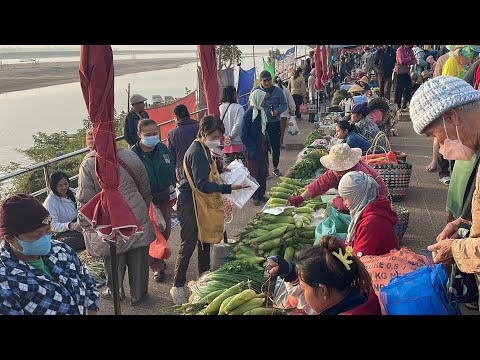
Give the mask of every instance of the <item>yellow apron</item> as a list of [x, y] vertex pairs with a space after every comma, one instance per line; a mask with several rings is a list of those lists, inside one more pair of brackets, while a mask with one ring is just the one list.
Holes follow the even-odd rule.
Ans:
[[[185, 157], [183, 164], [185, 173], [191, 188], [195, 212], [198, 231], [198, 240], [203, 243], [214, 244], [220, 243], [223, 239], [224, 227], [224, 211], [223, 198], [222, 194], [217, 192], [209, 194], [202, 192], [196, 188], [194, 183], [187, 168]], [[219, 174], [217, 169], [216, 162], [212, 160], [210, 167], [211, 171], [207, 180], [214, 183], [221, 183]], [[200, 142], [207, 158], [208, 161], [208, 156], [204, 145]]]

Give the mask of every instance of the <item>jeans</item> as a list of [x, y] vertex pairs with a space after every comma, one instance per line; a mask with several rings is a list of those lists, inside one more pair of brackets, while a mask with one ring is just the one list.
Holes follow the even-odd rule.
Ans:
[[437, 159], [437, 163], [439, 170], [439, 177], [441, 178], [446, 176], [450, 176], [454, 166], [454, 161], [445, 160], [442, 154], [438, 153]]
[[272, 150], [272, 161], [274, 169], [278, 168], [280, 153], [280, 148], [281, 126], [281, 122], [279, 121], [277, 122], [271, 122], [267, 124], [267, 129]]
[[300, 106], [303, 102], [303, 96], [298, 94], [294, 94], [292, 95], [296, 106], [295, 113], [296, 118], [299, 119], [301, 118], [300, 110]]
[[[395, 91], [395, 104], [400, 108], [405, 109], [407, 105], [411, 98], [412, 89], [412, 85], [411, 80], [409, 74], [400, 74], [402, 75], [397, 75], [397, 79]], [[403, 103], [402, 100], [402, 95], [403, 97]]]

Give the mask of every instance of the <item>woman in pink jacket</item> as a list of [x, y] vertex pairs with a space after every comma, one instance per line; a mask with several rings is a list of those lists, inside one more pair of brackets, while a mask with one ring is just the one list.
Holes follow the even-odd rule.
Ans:
[[[316, 197], [323, 194], [332, 188], [337, 188], [342, 176], [351, 171], [360, 171], [369, 175], [379, 184], [379, 194], [389, 197], [388, 190], [383, 180], [373, 168], [361, 160], [362, 150], [359, 148], [350, 148], [345, 142], [331, 147], [329, 155], [322, 156], [320, 161], [328, 170], [322, 175], [310, 184], [305, 187], [305, 191], [299, 196], [293, 196], [288, 199], [291, 205], [298, 206], [308, 199]], [[344, 206], [342, 198], [336, 197], [332, 204], [340, 211], [349, 212]]]
[[[408, 101], [410, 101], [412, 89], [412, 84], [410, 76], [410, 66], [416, 64], [416, 59], [414, 53], [412, 49], [412, 45], [401, 45], [396, 52], [396, 62], [395, 66], [394, 71], [397, 75], [396, 85], [395, 90], [395, 104], [397, 104], [398, 108], [402, 110], [406, 110]], [[403, 103], [402, 100], [402, 95], [403, 97]]]

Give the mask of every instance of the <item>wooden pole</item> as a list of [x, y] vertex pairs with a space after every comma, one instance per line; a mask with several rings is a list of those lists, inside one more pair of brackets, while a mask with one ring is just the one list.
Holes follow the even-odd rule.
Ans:
[[295, 71], [297, 68], [297, 61], [296, 63], [297, 55], [297, 45], [295, 45], [295, 63], [294, 61], [295, 67]]

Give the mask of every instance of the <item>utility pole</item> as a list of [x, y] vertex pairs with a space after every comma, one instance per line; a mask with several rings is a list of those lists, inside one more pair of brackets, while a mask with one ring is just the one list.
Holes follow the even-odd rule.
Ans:
[[126, 113], [130, 112], [129, 111], [130, 94], [130, 83], [128, 83], [127, 92], [127, 108]]

